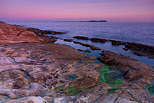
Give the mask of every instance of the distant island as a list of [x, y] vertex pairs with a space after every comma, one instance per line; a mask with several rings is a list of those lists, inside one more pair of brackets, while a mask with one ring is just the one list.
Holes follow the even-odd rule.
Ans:
[[105, 20], [91, 20], [89, 21], [79, 21], [82, 22], [108, 22]]
[[54, 21], [57, 22], [107, 22], [107, 20], [90, 20], [88, 21]]

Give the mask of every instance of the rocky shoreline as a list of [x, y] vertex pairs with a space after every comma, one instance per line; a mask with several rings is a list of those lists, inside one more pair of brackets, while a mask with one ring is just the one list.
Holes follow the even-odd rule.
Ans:
[[113, 43], [111, 44], [115, 46], [124, 45], [125, 47], [126, 48], [122, 48], [127, 51], [128, 50], [129, 50], [134, 54], [138, 56], [144, 56], [150, 58], [154, 58], [154, 46], [152, 46], [144, 44], [138, 43], [129, 42], [114, 40], [105, 39], [97, 38], [91, 38], [83, 36], [74, 36], [73, 38], [85, 40], [89, 40], [93, 42], [98, 42], [103, 43], [111, 41], [109, 42]]
[[[28, 29], [20, 26], [15, 25], [11, 25], [0, 22], [0, 76], [0, 102], [5, 103], [27, 103], [31, 102], [38, 103], [153, 103], [154, 94], [154, 80], [154, 69], [151, 67], [135, 59], [128, 57], [124, 55], [120, 55], [110, 51], [103, 51], [100, 57], [96, 57], [92, 55], [88, 55], [78, 51], [70, 46], [58, 44], [53, 43], [58, 39], [55, 36], [49, 37], [42, 35], [47, 33], [62, 34], [59, 32], [45, 31], [37, 29], [31, 28]], [[73, 41], [69, 39], [65, 39], [65, 41], [73, 42], [85, 46], [89, 47], [93, 50], [97, 50], [98, 48], [91, 45]], [[106, 42], [106, 40], [94, 39], [91, 38], [92, 41], [97, 42]], [[149, 46], [148, 49], [141, 51], [146, 51], [148, 55], [151, 55], [151, 50]], [[128, 48], [133, 50], [129, 44]], [[137, 45], [137, 48], [141, 49], [139, 45]], [[84, 52], [92, 52], [87, 50]], [[126, 43], [123, 44], [126, 46]], [[130, 44], [135, 45], [137, 44]]]

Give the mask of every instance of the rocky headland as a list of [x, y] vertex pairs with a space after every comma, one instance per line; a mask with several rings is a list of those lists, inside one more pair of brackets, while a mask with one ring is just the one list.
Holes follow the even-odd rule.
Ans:
[[[53, 37], [47, 37], [42, 34], [62, 34], [58, 32], [54, 32], [48, 30], [44, 31], [34, 28], [26, 28], [19, 26], [15, 25], [11, 25], [1, 22], [0, 23], [0, 77], [0, 102], [5, 103], [153, 103], [154, 93], [154, 79], [153, 68], [135, 59], [128, 57], [124, 55], [120, 55], [110, 51], [103, 51], [101, 55], [96, 60], [96, 57], [92, 55], [88, 55], [78, 51], [70, 46], [53, 43], [59, 38]], [[70, 39], [64, 39], [67, 41], [77, 43], [81, 45], [89, 47], [94, 48], [92, 45], [76, 42]], [[84, 52], [92, 52], [87, 50]], [[95, 40], [98, 42], [99, 40]]]

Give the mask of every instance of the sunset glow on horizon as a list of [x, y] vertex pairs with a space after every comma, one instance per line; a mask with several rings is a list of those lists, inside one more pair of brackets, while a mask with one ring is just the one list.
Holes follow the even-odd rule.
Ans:
[[154, 11], [153, 13], [154, 7], [154, 0], [81, 0], [31, 0], [0, 0], [0, 20], [88, 20], [94, 19], [97, 20], [104, 19], [110, 21], [154, 21]]

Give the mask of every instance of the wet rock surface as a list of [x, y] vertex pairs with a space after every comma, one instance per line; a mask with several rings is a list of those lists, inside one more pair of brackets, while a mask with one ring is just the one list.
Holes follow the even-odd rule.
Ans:
[[76, 49], [79, 51], [88, 52], [86, 53], [91, 53], [92, 51], [88, 49], [84, 50], [80, 49]]
[[142, 56], [146, 56], [150, 58], [154, 58], [154, 46], [145, 45], [145, 44], [136, 43], [126, 42], [125, 44], [125, 48], [128, 49], [130, 49], [135, 55]]
[[93, 46], [94, 45], [87, 44], [80, 42], [72, 41], [76, 44], [78, 44], [86, 47], [90, 47], [91, 50], [101, 50], [101, 48]]

